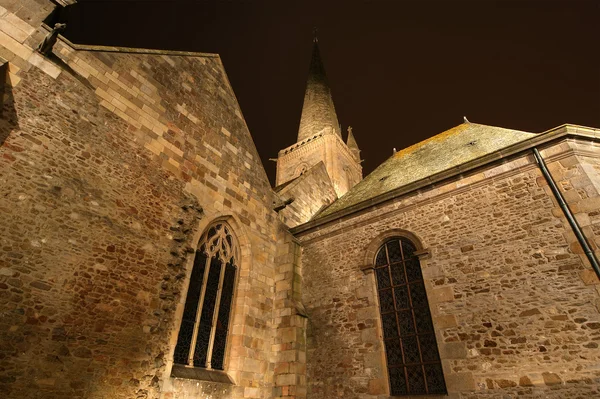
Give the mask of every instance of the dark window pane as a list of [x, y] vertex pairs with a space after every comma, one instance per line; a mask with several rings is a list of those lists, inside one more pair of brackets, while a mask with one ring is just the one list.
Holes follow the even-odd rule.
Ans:
[[400, 345], [400, 340], [396, 338], [396, 339], [385, 341], [385, 347], [387, 359], [387, 362], [389, 366], [399, 365], [403, 364], [402, 353]]
[[396, 368], [389, 368], [390, 386], [391, 394], [392, 396], [401, 395], [405, 395], [407, 392], [407, 388], [405, 376], [403, 367]]
[[414, 323], [412, 317], [412, 312], [409, 310], [405, 311], [402, 311], [398, 312], [398, 318], [400, 327], [400, 331], [401, 335], [413, 334], [414, 332]]
[[391, 241], [386, 244], [388, 252], [388, 255], [390, 263], [394, 263], [399, 262], [402, 260], [401, 252], [400, 248], [400, 244], [398, 240], [394, 240], [392, 241]]
[[413, 308], [422, 307], [426, 307], [428, 306], [426, 294], [424, 286], [425, 285], [421, 282], [410, 284], [410, 294]]
[[393, 312], [389, 314], [383, 315], [382, 316], [383, 331], [385, 339], [387, 339], [397, 337], [398, 333], [397, 331], [396, 320], [396, 316]]
[[427, 381], [427, 385], [429, 393], [438, 394], [442, 394], [446, 393], [446, 389], [443, 374], [442, 368], [440, 364], [430, 364], [424, 366]]
[[376, 257], [376, 261], [375, 265], [378, 266], [387, 264], [387, 261], [385, 249], [383, 246], [379, 251]]
[[419, 354], [419, 348], [417, 344], [417, 337], [414, 335], [406, 337], [402, 337], [402, 342], [404, 357], [405, 364], [417, 363], [421, 362]]
[[229, 318], [233, 295], [233, 291], [236, 267], [230, 263], [226, 265], [218, 315], [211, 364], [212, 368], [215, 369], [223, 370], [224, 360], [228, 329]]
[[390, 283], [389, 276], [388, 267], [383, 267], [385, 268], [375, 269], [377, 278], [378, 286], [380, 290], [386, 288], [390, 287]]
[[416, 247], [409, 241], [404, 239], [400, 242], [402, 242], [402, 248], [404, 259], [412, 257], [415, 251], [416, 251]]
[[427, 306], [426, 308], [422, 308], [414, 309], [414, 312], [416, 323], [418, 333], [427, 333], [433, 331], [433, 326], [429, 309]]
[[394, 311], [394, 301], [391, 289], [388, 289], [380, 291], [379, 295], [381, 312], [384, 313], [392, 311]]
[[[419, 260], [414, 254], [416, 246], [406, 239], [393, 239], [381, 247], [376, 258], [376, 274], [379, 298], [390, 384], [391, 396], [431, 394], [446, 394], [444, 379]], [[395, 311], [391, 310], [393, 305]]]
[[200, 296], [205, 268], [206, 260], [206, 255], [202, 252], [203, 248], [197, 252], [195, 257], [188, 290], [180, 329], [175, 350], [174, 358], [174, 362], [180, 364], [187, 364], [192, 340]]
[[195, 322], [187, 320], [182, 320], [178, 336], [177, 343], [174, 354], [174, 363], [180, 364], [187, 365], [191, 343], [193, 337]]
[[217, 229], [216, 230], [216, 225], [215, 227], [211, 227], [208, 232], [207, 237], [207, 239], [209, 239], [213, 237], [216, 233]]
[[418, 280], [422, 280], [422, 276], [420, 267], [419, 262], [417, 258], [413, 258], [406, 261], [405, 264], [408, 281], [410, 282]]
[[406, 368], [408, 380], [408, 392], [412, 394], [421, 394], [426, 393], [425, 384], [422, 368], [421, 366], [410, 366]]
[[210, 268], [206, 286], [203, 307], [202, 307], [200, 323], [198, 330], [197, 339], [194, 352], [193, 366], [206, 367], [207, 354], [212, 326], [212, 322], [219, 281], [220, 277], [221, 263], [217, 258], [213, 257], [210, 263]]
[[395, 264], [390, 266], [391, 270], [393, 285], [400, 285], [405, 283], [406, 281], [404, 270], [404, 267], [402, 263], [398, 263], [400, 264]]
[[425, 362], [438, 361], [439, 357], [435, 337], [433, 334], [429, 334], [425, 335], [419, 335], [420, 347], [421, 351], [423, 360]]
[[402, 286], [401, 286], [394, 288], [396, 307], [397, 310], [409, 308], [408, 290], [406, 285]]

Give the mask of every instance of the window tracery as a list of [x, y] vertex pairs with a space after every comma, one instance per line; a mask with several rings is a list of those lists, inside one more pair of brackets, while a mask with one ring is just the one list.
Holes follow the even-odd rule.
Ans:
[[237, 268], [236, 264], [238, 248], [229, 226], [221, 221], [208, 228], [201, 239], [195, 256], [181, 324], [174, 355], [174, 363], [189, 366], [211, 369], [224, 370], [226, 344]]

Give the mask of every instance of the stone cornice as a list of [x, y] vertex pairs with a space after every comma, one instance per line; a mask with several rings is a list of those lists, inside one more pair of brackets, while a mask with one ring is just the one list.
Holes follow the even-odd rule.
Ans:
[[[73, 43], [64, 36], [59, 33], [59, 37], [63, 43], [75, 50], [82, 51], [114, 52], [119, 53], [143, 54], [166, 55], [198, 57], [215, 58], [220, 58], [219, 54], [212, 53], [190, 52], [186, 51], [164, 50], [149, 49], [108, 46], [90, 45], [77, 44]], [[42, 24], [42, 28], [48, 31], [53, 30], [46, 23]]]

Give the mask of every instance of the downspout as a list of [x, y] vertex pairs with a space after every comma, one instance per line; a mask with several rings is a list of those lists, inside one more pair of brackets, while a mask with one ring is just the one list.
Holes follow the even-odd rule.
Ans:
[[598, 278], [600, 279], [600, 266], [598, 261], [579, 225], [568, 206], [546, 166], [545, 162], [537, 148], [533, 147], [533, 153], [543, 175], [563, 212], [584, 252], [588, 259]]

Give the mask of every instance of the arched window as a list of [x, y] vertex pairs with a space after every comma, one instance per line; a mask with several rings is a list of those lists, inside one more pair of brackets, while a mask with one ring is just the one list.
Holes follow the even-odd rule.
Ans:
[[377, 252], [374, 270], [376, 276], [391, 395], [444, 394], [446, 390], [444, 378], [419, 260], [415, 254], [416, 248], [412, 242], [403, 237], [389, 239]]
[[224, 361], [230, 314], [236, 275], [237, 245], [229, 228], [223, 221], [213, 225], [203, 234], [196, 252], [180, 328], [173, 359], [176, 364], [220, 370], [224, 370]]

